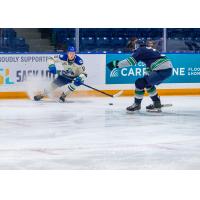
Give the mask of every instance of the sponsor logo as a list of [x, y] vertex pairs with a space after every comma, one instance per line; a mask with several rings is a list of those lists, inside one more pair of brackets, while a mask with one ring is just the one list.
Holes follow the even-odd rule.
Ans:
[[110, 73], [110, 78], [117, 77], [119, 77], [119, 70], [116, 68], [114, 68]]
[[[48, 71], [50, 70], [17, 70], [16, 73], [16, 82], [22, 82], [26, 81], [28, 77], [36, 77], [47, 78], [54, 79], [55, 77], [56, 76]], [[60, 73], [60, 70], [58, 70], [58, 73]]]
[[111, 77], [109, 78], [125, 77], [143, 76], [144, 75], [146, 70], [145, 69], [145, 68], [134, 67], [130, 67], [128, 68], [122, 68], [120, 69], [116, 68], [111, 71], [109, 76]]
[[10, 75], [10, 69], [8, 68], [0, 68], [0, 85], [7, 84], [13, 84], [15, 83], [11, 80]]
[[[140, 77], [146, 75], [146, 68], [134, 67], [127, 67], [119, 69], [116, 68], [111, 71], [109, 76], [111, 77], [109, 78], [126, 77]], [[172, 75], [175, 76], [183, 76], [187, 75], [186, 70], [186, 69], [182, 67], [180, 68], [173, 68], [173, 72]], [[192, 68], [189, 68], [189, 72], [188, 75], [196, 75], [200, 74], [200, 68], [195, 68], [195, 70], [192, 70]]]
[[[172, 62], [173, 68], [172, 75], [168, 79], [164, 80], [164, 83], [200, 83], [200, 67], [199, 63], [200, 55], [198, 54], [168, 54], [167, 56]], [[144, 63], [140, 62], [138, 62], [136, 66], [125, 67], [123, 68], [115, 69], [111, 71], [107, 69], [106, 70], [106, 84], [132, 84], [140, 77], [142, 77], [147, 74], [146, 71], [145, 67], [146, 67]], [[108, 54], [106, 57], [106, 63], [108, 63], [113, 60], [122, 60], [130, 56], [131, 55], [125, 54]]]

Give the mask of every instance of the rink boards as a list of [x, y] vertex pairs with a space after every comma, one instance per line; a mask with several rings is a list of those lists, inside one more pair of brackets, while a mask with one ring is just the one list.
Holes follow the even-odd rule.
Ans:
[[[31, 86], [30, 83], [30, 78], [33, 85], [38, 84], [38, 79], [40, 79], [41, 85], [43, 80], [48, 80], [49, 82], [55, 78], [48, 71], [48, 67], [47, 60], [49, 56], [53, 56], [58, 54], [28, 54], [0, 54], [0, 98], [29, 98], [27, 93]], [[121, 60], [131, 55], [128, 54], [80, 54], [79, 56], [84, 60], [84, 64], [88, 73], [88, 77], [85, 83], [114, 95], [118, 90], [124, 90], [123, 96], [129, 96], [134, 94], [134, 83], [136, 79], [144, 75], [144, 64], [140, 62], [137, 66], [110, 71], [106, 67], [106, 63], [112, 60], [120, 59]], [[173, 76], [164, 83], [158, 86], [159, 95], [200, 95], [200, 54], [168, 54], [168, 57], [171, 59], [174, 66]], [[102, 94], [81, 86], [73, 95], [92, 96], [98, 96]], [[61, 66], [57, 65], [58, 69], [61, 69]], [[27, 87], [27, 82], [29, 82], [29, 87]]]

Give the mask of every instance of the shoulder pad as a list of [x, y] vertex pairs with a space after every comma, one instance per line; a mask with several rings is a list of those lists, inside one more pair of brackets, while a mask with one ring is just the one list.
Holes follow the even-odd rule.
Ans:
[[145, 46], [137, 48], [141, 51], [142, 49], [143, 51], [149, 48]]
[[67, 56], [68, 58], [67, 54], [59, 54], [59, 59], [62, 60], [67, 61]]
[[82, 65], [83, 64], [83, 60], [78, 56], [76, 55], [75, 59], [75, 63], [79, 65]]
[[144, 51], [144, 48], [142, 47], [140, 47], [136, 49], [133, 51], [133, 54], [137, 54], [141, 52], [142, 51]]

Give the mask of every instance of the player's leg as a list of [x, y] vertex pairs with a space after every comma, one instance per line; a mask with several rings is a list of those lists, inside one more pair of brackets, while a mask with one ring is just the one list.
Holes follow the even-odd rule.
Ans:
[[149, 86], [145, 89], [147, 89], [147, 93], [148, 93], [153, 102], [153, 104], [151, 104], [147, 106], [146, 105], [146, 110], [149, 111], [153, 110], [159, 112], [161, 111], [161, 106], [162, 108], [160, 97], [159, 97], [155, 86], [149, 87]]
[[153, 105], [149, 105], [152, 106], [147, 108], [149, 108], [155, 109], [153, 108], [160, 109], [161, 107], [161, 102], [157, 92], [156, 89], [155, 85], [157, 85], [161, 83], [166, 79], [171, 76], [172, 72], [172, 71], [171, 67], [170, 69], [155, 71], [154, 71], [149, 75], [147, 75], [142, 78], [137, 79], [135, 83], [135, 100], [134, 104], [128, 107], [127, 108], [128, 111], [133, 111], [140, 110], [141, 108], [141, 104], [144, 94], [144, 88], [147, 88], [147, 92], [149, 93], [151, 98], [153, 102]]
[[128, 107], [127, 106], [127, 111], [133, 111], [140, 110], [141, 108], [141, 104], [144, 94], [144, 88], [145, 88], [147, 83], [146, 82], [145, 78], [143, 77], [144, 78], [140, 78], [135, 81], [135, 91], [134, 104]]
[[66, 78], [62, 76], [59, 76], [50, 84], [51, 85], [42, 92], [44, 93], [34, 96], [34, 100], [37, 101], [41, 100], [42, 99], [46, 96], [47, 96], [52, 92], [59, 87], [60, 87], [68, 83], [69, 82]]
[[78, 88], [76, 87], [79, 87], [84, 81], [86, 77], [86, 75], [84, 74], [80, 74], [79, 76], [68, 82], [71, 84], [68, 84], [67, 89], [65, 92], [63, 92], [59, 99], [61, 103], [62, 102], [65, 102], [65, 98], [68, 96]]
[[172, 72], [172, 69], [168, 69], [164, 70], [154, 71], [149, 75], [144, 77], [146, 81], [147, 85], [146, 86], [147, 92], [152, 100], [153, 102], [154, 103], [146, 107], [146, 109], [150, 111], [151, 110], [161, 111], [161, 107], [162, 107], [161, 103], [160, 98], [158, 95], [155, 85], [158, 85], [171, 76]]
[[71, 94], [72, 92], [76, 90], [76, 85], [75, 87], [74, 83], [71, 82], [67, 87], [67, 90], [64, 92], [62, 94], [59, 99], [61, 103], [62, 102], [65, 102], [65, 98]]

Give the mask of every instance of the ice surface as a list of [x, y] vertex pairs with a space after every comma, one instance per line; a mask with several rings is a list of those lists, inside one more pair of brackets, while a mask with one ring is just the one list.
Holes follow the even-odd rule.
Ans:
[[[131, 97], [127, 98], [123, 97], [114, 99], [106, 98], [72, 98], [69, 103], [63, 104], [51, 101], [36, 102], [28, 100], [1, 100], [0, 103], [1, 112], [0, 117], [0, 169], [200, 169], [200, 97], [162, 97], [163, 103], [172, 103], [173, 107], [163, 109], [163, 113], [156, 114], [145, 112], [144, 106], [152, 102], [147, 98], [144, 99], [142, 112], [134, 114], [127, 114], [125, 108], [131, 104], [133, 100]], [[115, 103], [113, 106], [107, 105], [111, 102]]]

